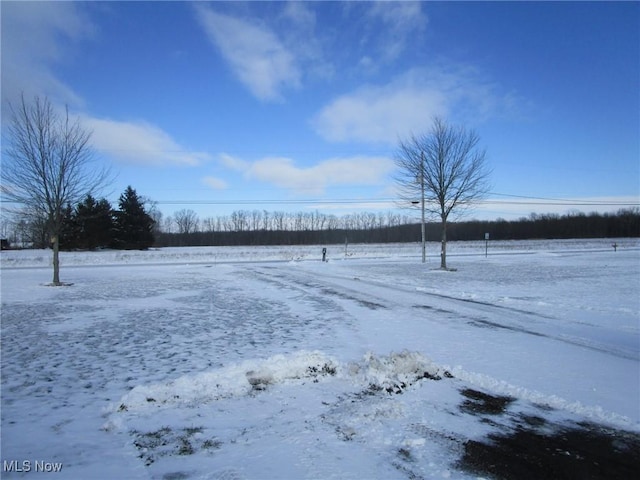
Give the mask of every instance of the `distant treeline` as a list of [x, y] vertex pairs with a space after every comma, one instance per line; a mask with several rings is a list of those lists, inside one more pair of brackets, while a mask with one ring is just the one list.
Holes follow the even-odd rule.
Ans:
[[[402, 223], [407, 217], [398, 217], [399, 221], [381, 221], [383, 217], [372, 214], [360, 214], [372, 221], [365, 222], [320, 222], [315, 225], [295, 221], [278, 223], [246, 222], [241, 229], [233, 230], [224, 229], [216, 230], [216, 222], [208, 222], [206, 231], [197, 230], [188, 232], [157, 232], [155, 245], [159, 247], [172, 246], [222, 246], [245, 245], [291, 245], [314, 244], [365, 243], [414, 242], [421, 239], [421, 223]], [[474, 220], [448, 223], [447, 237], [450, 241], [483, 239], [488, 232], [492, 240], [594, 238], [640, 237], [640, 208], [631, 208], [608, 214], [593, 213], [589, 214], [573, 213], [564, 215], [548, 214], [532, 214], [528, 217], [512, 221], [501, 219], [490, 221]], [[441, 234], [440, 223], [426, 223], [426, 237], [428, 241], [439, 241]]]
[[[401, 215], [393, 212], [377, 213], [364, 212], [338, 216], [314, 212], [269, 212], [265, 210], [236, 211], [227, 216], [211, 217], [201, 221], [192, 210], [183, 210], [164, 218], [154, 206], [146, 207], [146, 201], [129, 186], [120, 198], [118, 208], [114, 209], [106, 199], [97, 200], [89, 196], [75, 207], [69, 206], [63, 211], [64, 218], [60, 238], [61, 250], [91, 250], [101, 248], [144, 249], [149, 247], [188, 246], [281, 245], [357, 243], [387, 243], [418, 242], [421, 238], [421, 227], [413, 215]], [[640, 237], [640, 208], [635, 207], [608, 214], [593, 213], [548, 214], [535, 214], [512, 221], [501, 219], [490, 221], [474, 220], [448, 223], [447, 240], [483, 240], [487, 232], [493, 240]], [[13, 233], [2, 240], [2, 248], [26, 246], [41, 248], [49, 245], [46, 222], [36, 216], [26, 216], [14, 224]], [[441, 237], [440, 222], [428, 222], [426, 226], [426, 241], [439, 241]]]

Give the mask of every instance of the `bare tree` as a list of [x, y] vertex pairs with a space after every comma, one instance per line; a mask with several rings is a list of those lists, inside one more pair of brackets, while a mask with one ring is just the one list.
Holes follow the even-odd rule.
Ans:
[[262, 228], [265, 232], [266, 231], [270, 229], [270, 220], [271, 222], [270, 214], [267, 210], [263, 210], [262, 221]]
[[440, 219], [442, 228], [441, 239], [441, 268], [446, 270], [447, 221], [454, 210], [458, 212], [484, 197], [490, 189], [488, 180], [490, 172], [486, 164], [486, 152], [479, 147], [479, 136], [473, 131], [463, 127], [450, 125], [439, 118], [435, 118], [431, 130], [427, 133], [417, 137], [412, 135], [408, 140], [401, 141], [396, 156], [396, 162], [399, 172], [396, 178], [404, 204], [421, 204], [422, 210], [430, 213]]
[[48, 99], [35, 97], [32, 103], [27, 103], [23, 96], [17, 108], [10, 105], [12, 118], [7, 131], [8, 143], [3, 160], [2, 177], [2, 196], [24, 206], [26, 210], [45, 220], [50, 241], [53, 247], [53, 285], [61, 285], [59, 274], [59, 238], [63, 221], [63, 209], [69, 204], [75, 204], [88, 194], [92, 194], [106, 185], [110, 178], [109, 170], [93, 165], [93, 152], [89, 143], [91, 132], [84, 129], [77, 120], [71, 121], [67, 107], [63, 114], [58, 114]]
[[251, 213], [251, 228], [249, 228], [253, 231], [257, 231], [260, 229], [260, 225], [262, 220], [262, 213], [260, 210], [256, 210], [254, 209]]
[[213, 217], [207, 217], [201, 222], [202, 224], [202, 228], [204, 232], [210, 233], [214, 232], [216, 229], [216, 219]]
[[147, 197], [142, 197], [142, 200], [146, 208], [148, 215], [152, 218], [154, 222], [152, 228], [155, 237], [162, 231], [163, 219], [163, 215], [162, 211], [158, 207], [158, 202], [151, 199]]
[[169, 215], [162, 220], [162, 232], [167, 233], [172, 233], [174, 232], [174, 228], [173, 228], [175, 223], [173, 217]]
[[183, 209], [174, 213], [174, 220], [176, 224], [178, 229], [178, 233], [183, 234], [187, 234], [195, 232], [197, 230], [199, 221], [196, 212], [192, 210], [188, 209]]
[[231, 221], [233, 226], [231, 231], [241, 232], [246, 231], [248, 224], [248, 215], [246, 211], [242, 210], [238, 210], [231, 213]]
[[272, 214], [274, 229], [277, 231], [283, 231], [286, 229], [285, 220], [285, 213], [281, 211], [276, 211]]

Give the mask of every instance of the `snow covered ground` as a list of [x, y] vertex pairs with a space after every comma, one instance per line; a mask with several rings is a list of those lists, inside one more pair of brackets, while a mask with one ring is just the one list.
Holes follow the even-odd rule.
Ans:
[[[51, 478], [235, 479], [254, 478], [477, 478], [509, 475], [483, 459], [495, 454], [494, 446], [528, 433], [554, 446], [539, 463], [557, 464], [580, 477], [580, 469], [620, 479], [637, 467], [640, 426], [640, 242], [636, 239], [609, 240], [490, 242], [486, 259], [483, 242], [454, 242], [449, 244], [449, 272], [440, 271], [435, 256], [420, 264], [418, 244], [327, 246], [329, 263], [320, 262], [322, 246], [300, 247], [171, 248], [141, 252], [63, 253], [61, 279], [72, 286], [49, 288], [51, 255], [48, 251], [3, 251], [1, 255], [2, 478], [29, 478], [39, 470], [60, 471]], [[603, 470], [576, 439], [577, 432], [595, 434], [612, 456], [600, 460], [614, 469]]]

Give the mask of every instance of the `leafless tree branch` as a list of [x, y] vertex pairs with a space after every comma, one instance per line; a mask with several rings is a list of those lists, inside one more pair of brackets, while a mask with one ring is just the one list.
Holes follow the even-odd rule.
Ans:
[[54, 264], [53, 284], [59, 285], [58, 239], [62, 223], [62, 211], [66, 204], [75, 204], [88, 194], [93, 194], [107, 184], [111, 178], [110, 169], [93, 166], [94, 154], [90, 144], [91, 133], [83, 128], [77, 120], [72, 120], [67, 109], [60, 116], [48, 99], [37, 97], [29, 104], [23, 96], [18, 106], [10, 105], [12, 117], [8, 130], [8, 145], [3, 158], [2, 181], [3, 185], [2, 194], [6, 199], [22, 205], [29, 211], [45, 219], [54, 249]]
[[408, 139], [400, 141], [395, 160], [398, 170], [396, 181], [399, 188], [401, 201], [406, 206], [415, 205], [417, 201], [423, 202], [426, 211], [440, 219], [442, 226], [441, 268], [446, 269], [446, 232], [447, 222], [452, 212], [459, 211], [481, 199], [488, 193], [490, 172], [486, 164], [486, 151], [479, 147], [480, 139], [476, 133], [463, 127], [450, 125], [440, 118], [435, 118], [431, 130], [427, 133], [419, 136], [411, 135]]

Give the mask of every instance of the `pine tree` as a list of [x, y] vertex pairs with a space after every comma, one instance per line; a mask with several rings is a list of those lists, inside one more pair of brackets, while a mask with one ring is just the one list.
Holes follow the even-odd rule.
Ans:
[[114, 213], [114, 243], [116, 248], [129, 249], [148, 249], [154, 242], [153, 228], [154, 222], [151, 216], [146, 212], [143, 202], [132, 187], [128, 186], [124, 193], [119, 197], [119, 210]]
[[78, 248], [78, 231], [79, 231], [73, 209], [70, 203], [67, 203], [66, 207], [61, 210], [61, 217], [59, 239], [59, 248], [62, 250], [74, 250]]
[[92, 250], [101, 247], [109, 246], [112, 242], [113, 226], [112, 209], [110, 204], [105, 198], [97, 201], [91, 195], [87, 195], [83, 202], [77, 205], [75, 212], [75, 218], [78, 229], [78, 243], [81, 248]]

